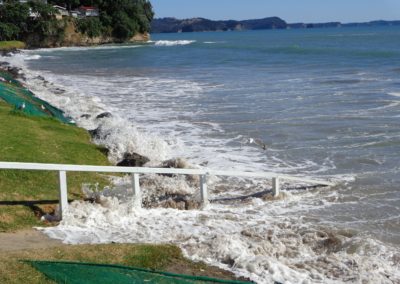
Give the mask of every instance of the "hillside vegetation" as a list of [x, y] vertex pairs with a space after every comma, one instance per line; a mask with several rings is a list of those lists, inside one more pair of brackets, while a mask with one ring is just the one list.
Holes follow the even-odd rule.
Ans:
[[347, 23], [335, 22], [313, 23], [287, 23], [283, 20], [277, 17], [267, 17], [267, 18], [247, 20], [238, 21], [234, 20], [224, 20], [216, 21], [203, 18], [178, 19], [174, 18], [160, 18], [152, 20], [151, 31], [153, 33], [166, 33], [189, 32], [220, 31], [231, 31], [254, 30], [283, 29], [301, 29], [324, 28], [355, 27], [391, 26], [400, 26], [400, 21], [383, 21], [383, 20], [360, 23]]
[[[44, 42], [49, 41], [62, 44], [67, 26], [73, 23], [76, 28], [76, 32], [81, 33], [91, 38], [96, 37], [111, 38], [117, 42], [122, 42], [132, 38], [135, 34], [142, 33], [147, 33], [150, 29], [150, 24], [154, 15], [151, 3], [147, 0], [116, 0], [112, 1], [94, 0], [90, 1], [68, 0], [49, 0], [48, 4], [37, 1], [29, 1], [26, 3], [21, 3], [16, 0], [6, 0], [3, 5], [0, 5], [0, 41], [5, 41], [18, 40], [26, 42], [31, 46], [41, 46]], [[69, 10], [77, 9], [82, 6], [89, 5], [98, 10], [99, 15], [94, 17], [86, 17], [84, 16], [76, 18], [72, 17], [58, 17], [60, 12], [52, 6], [57, 5], [65, 7]]]
[[153, 19], [151, 30], [154, 33], [164, 33], [187, 32], [219, 31], [249, 30], [274, 29], [287, 29], [287, 23], [283, 20], [277, 17], [266, 18], [253, 20], [235, 21], [236, 20], [217, 21], [201, 18], [186, 19], [182, 20], [173, 18], [169, 18]]

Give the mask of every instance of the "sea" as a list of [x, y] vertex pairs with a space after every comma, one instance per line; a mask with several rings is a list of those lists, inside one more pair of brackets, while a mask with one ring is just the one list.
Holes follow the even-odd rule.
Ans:
[[[306, 184], [284, 183], [282, 198], [274, 199], [258, 193], [271, 189], [270, 181], [235, 178], [229, 179], [210, 177], [209, 182], [211, 204], [203, 210], [149, 209], [133, 209], [129, 202], [111, 196], [104, 204], [74, 202], [59, 227], [43, 229], [46, 234], [69, 243], [99, 243], [122, 242], [172, 243], [181, 247], [187, 257], [226, 269], [259, 283], [400, 283], [400, 27], [383, 27], [335, 28], [163, 34], [152, 34], [149, 43], [30, 50], [2, 59], [22, 68], [26, 86], [38, 96], [61, 108], [81, 126], [89, 130], [101, 127], [108, 134], [96, 142], [110, 148], [109, 160], [115, 163], [121, 160], [125, 152], [135, 152], [149, 158], [153, 167], [171, 158], [183, 158], [194, 167], [210, 169], [276, 173], [332, 181], [336, 186], [315, 188]], [[169, 191], [196, 194], [199, 189], [185, 184], [181, 178], [173, 181], [155, 176], [158, 187], [167, 186]], [[96, 115], [109, 111], [113, 115], [97, 120]]]

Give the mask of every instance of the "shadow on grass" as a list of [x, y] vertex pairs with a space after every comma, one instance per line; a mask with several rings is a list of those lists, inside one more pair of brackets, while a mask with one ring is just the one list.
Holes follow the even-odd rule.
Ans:
[[[0, 201], [0, 207], [3, 206], [24, 206], [28, 208], [33, 212], [35, 216], [39, 218], [49, 213], [50, 212], [46, 212], [38, 205], [49, 205], [54, 206], [54, 208], [59, 204], [59, 200], [33, 200], [29, 201], [23, 200], [25, 201]], [[70, 203], [74, 200], [69, 200]]]

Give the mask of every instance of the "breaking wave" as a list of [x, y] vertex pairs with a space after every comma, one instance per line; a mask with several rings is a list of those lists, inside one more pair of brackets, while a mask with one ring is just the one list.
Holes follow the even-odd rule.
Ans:
[[160, 40], [153, 43], [155, 44], [153, 45], [158, 46], [175, 46], [184, 45], [188, 45], [192, 44], [196, 42], [195, 40], [178, 40], [174, 41], [168, 40]]

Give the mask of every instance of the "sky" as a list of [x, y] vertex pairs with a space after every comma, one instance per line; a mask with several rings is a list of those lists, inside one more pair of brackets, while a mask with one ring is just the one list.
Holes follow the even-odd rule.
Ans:
[[221, 20], [232, 19], [237, 20], [261, 18], [272, 16], [277, 16], [289, 23], [302, 22], [320, 22], [339, 21], [344, 23], [351, 22], [362, 22], [381, 19], [386, 20], [400, 20], [400, 0], [150, 0], [153, 5], [155, 12], [157, 18], [162, 17], [173, 17], [182, 19], [184, 18], [201, 17], [216, 20]]

